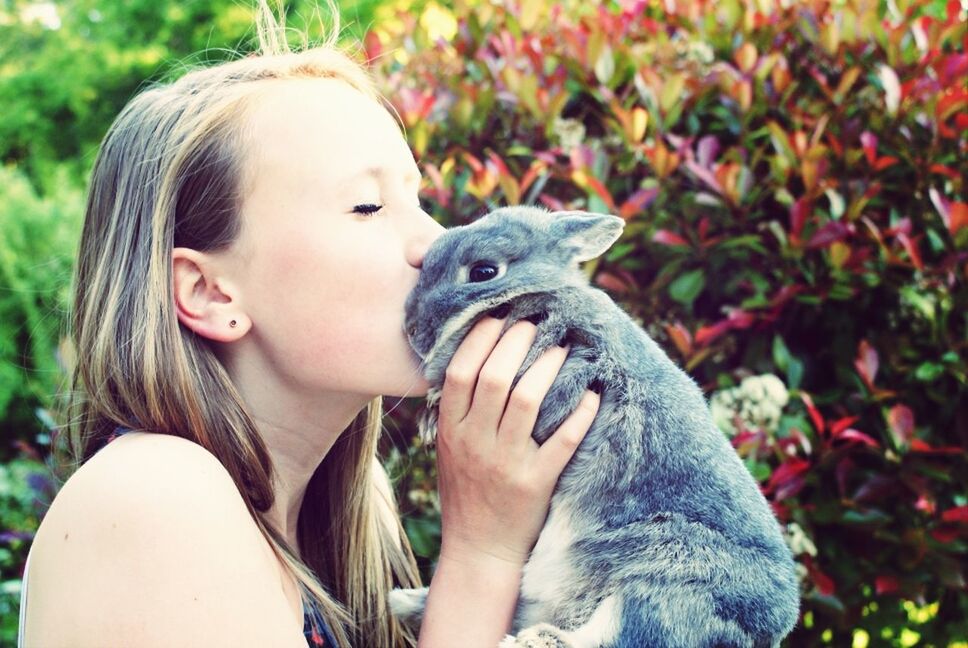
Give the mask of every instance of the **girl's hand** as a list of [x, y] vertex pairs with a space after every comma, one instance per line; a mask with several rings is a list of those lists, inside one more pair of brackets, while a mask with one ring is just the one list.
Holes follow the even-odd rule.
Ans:
[[555, 346], [539, 356], [510, 393], [510, 386], [534, 341], [538, 327], [526, 321], [518, 321], [501, 336], [504, 320], [486, 316], [472, 328], [449, 363], [442, 391], [436, 440], [442, 521], [441, 558], [461, 562], [498, 559], [519, 567], [525, 563], [544, 523], [558, 477], [590, 427], [599, 408], [599, 395], [589, 389], [575, 410], [541, 447], [531, 437], [541, 403], [567, 357], [568, 348]]

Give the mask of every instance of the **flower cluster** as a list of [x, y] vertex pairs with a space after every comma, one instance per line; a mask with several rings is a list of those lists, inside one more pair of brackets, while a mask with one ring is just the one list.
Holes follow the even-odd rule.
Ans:
[[738, 386], [718, 391], [712, 397], [709, 403], [713, 418], [719, 428], [729, 435], [734, 435], [743, 429], [760, 429], [772, 434], [776, 433], [783, 408], [789, 403], [789, 394], [785, 385], [778, 377], [772, 374], [745, 377]]

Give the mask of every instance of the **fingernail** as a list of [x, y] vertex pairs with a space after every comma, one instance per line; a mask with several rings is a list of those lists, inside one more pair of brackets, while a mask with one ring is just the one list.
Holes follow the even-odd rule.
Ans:
[[543, 312], [539, 312], [528, 316], [524, 318], [526, 320], [536, 325], [543, 321], [547, 318], [547, 313]]
[[588, 384], [588, 389], [598, 394], [601, 394], [603, 387], [602, 383], [599, 378], [595, 378]]
[[511, 308], [509, 303], [505, 303], [495, 308], [488, 312], [489, 316], [499, 319], [506, 317], [509, 313]]

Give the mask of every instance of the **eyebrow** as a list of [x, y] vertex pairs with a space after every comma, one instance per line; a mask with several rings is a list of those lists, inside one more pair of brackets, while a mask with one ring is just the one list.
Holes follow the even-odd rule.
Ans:
[[[389, 170], [385, 167], [377, 166], [368, 167], [350, 177], [349, 180], [353, 180], [361, 176], [369, 176], [379, 179]], [[421, 175], [418, 169], [405, 173], [404, 181], [408, 183], [419, 183], [421, 179]]]

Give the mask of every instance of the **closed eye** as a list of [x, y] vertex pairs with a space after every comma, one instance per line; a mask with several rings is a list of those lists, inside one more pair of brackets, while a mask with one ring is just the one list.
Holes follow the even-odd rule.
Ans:
[[384, 206], [373, 204], [361, 204], [353, 207], [352, 213], [365, 214], [371, 214], [376, 212], [380, 210]]

